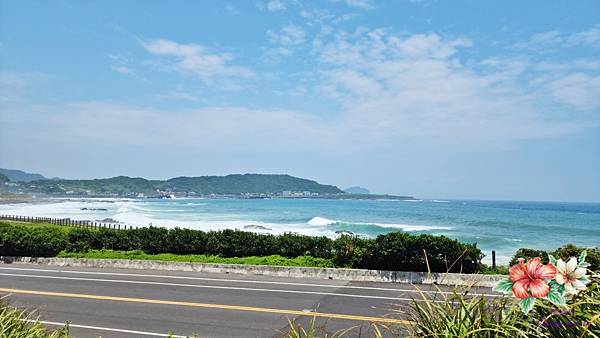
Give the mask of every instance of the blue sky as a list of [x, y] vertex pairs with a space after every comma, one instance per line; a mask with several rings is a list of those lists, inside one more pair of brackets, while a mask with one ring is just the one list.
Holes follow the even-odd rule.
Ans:
[[0, 1], [0, 166], [38, 172], [51, 177], [83, 178], [125, 175], [158, 178], [251, 172], [292, 174], [344, 187], [361, 184], [373, 191], [436, 198], [600, 201], [600, 3], [596, 1], [431, 1], [427, 0], [251, 1]]

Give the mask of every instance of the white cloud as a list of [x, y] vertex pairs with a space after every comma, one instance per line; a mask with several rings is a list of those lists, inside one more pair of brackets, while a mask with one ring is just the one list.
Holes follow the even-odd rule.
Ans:
[[349, 6], [356, 7], [364, 9], [371, 9], [375, 7], [374, 2], [374, 0], [344, 0], [347, 5]]
[[278, 31], [268, 30], [267, 33], [270, 42], [275, 44], [279, 44], [286, 47], [291, 46], [295, 46], [301, 44], [305, 41], [305, 37], [306, 33], [300, 26], [290, 24], [283, 27], [283, 28]]
[[272, 0], [267, 3], [266, 8], [270, 11], [279, 11], [284, 10], [286, 9], [285, 5], [282, 1], [278, 0]]
[[513, 45], [514, 48], [519, 49], [537, 50], [538, 51], [551, 50], [559, 48], [588, 47], [586, 48], [600, 48], [600, 24], [599, 24], [587, 30], [582, 31], [569, 34], [556, 30], [549, 31], [533, 34], [528, 40], [519, 42]]
[[533, 35], [526, 41], [520, 42], [514, 45], [515, 48], [520, 49], [541, 49], [555, 47], [563, 43], [564, 39], [561, 32], [556, 30], [548, 31], [547, 32], [537, 33]]
[[[395, 35], [380, 29], [372, 30], [361, 29], [354, 33], [338, 33], [334, 40], [320, 44], [316, 50], [321, 60], [320, 70], [323, 75], [322, 92], [328, 94], [344, 107], [344, 118], [340, 120], [340, 128], [357, 131], [374, 139], [390, 141], [408, 136], [423, 136], [495, 139], [535, 138], [571, 132], [586, 125], [575, 116], [571, 116], [569, 121], [557, 119], [544, 113], [545, 106], [539, 105], [540, 99], [548, 94], [548, 90], [541, 94], [526, 85], [522, 78], [530, 65], [518, 60], [487, 59], [480, 62], [478, 67], [465, 64], [458, 56], [459, 50], [472, 47], [472, 41], [465, 38], [450, 39], [434, 34]], [[589, 107], [593, 103], [588, 92], [572, 88], [568, 98], [575, 98]], [[564, 97], [555, 99], [565, 103], [574, 104]]]
[[231, 15], [236, 16], [241, 14], [235, 7], [229, 4], [227, 4], [225, 8], [228, 14], [229, 13]]
[[102, 144], [106, 146], [121, 145], [162, 146], [186, 146], [214, 151], [225, 147], [261, 149], [302, 149], [315, 146], [314, 142], [306, 143], [310, 139], [321, 139], [327, 136], [327, 130], [320, 127], [320, 122], [309, 116], [286, 110], [265, 110], [234, 107], [212, 107], [193, 109], [164, 110], [142, 106], [105, 101], [85, 101], [56, 105], [37, 105], [11, 112], [7, 117], [7, 131], [29, 126], [37, 131], [31, 135], [42, 140], [53, 135], [52, 139], [57, 142], [68, 141], [76, 139], [83, 144]]
[[113, 70], [116, 72], [124, 74], [129, 74], [133, 72], [131, 69], [125, 66], [119, 65], [112, 65], [111, 68]]
[[553, 96], [561, 102], [580, 109], [596, 109], [600, 108], [600, 76], [592, 76], [582, 73], [571, 73], [550, 82], [547, 85]]
[[268, 49], [264, 57], [268, 60], [278, 62], [282, 57], [292, 55], [294, 49], [301, 45], [305, 42], [306, 32], [299, 26], [290, 24], [285, 26], [278, 31], [268, 30], [266, 34], [270, 43], [277, 46]]
[[600, 48], [600, 24], [599, 24], [586, 31], [583, 31], [573, 34], [566, 39], [566, 44], [569, 46], [583, 46], [595, 48]]
[[150, 53], [159, 56], [163, 56], [170, 59], [163, 64], [165, 69], [177, 71], [184, 74], [190, 74], [196, 76], [206, 84], [222, 83], [228, 81], [254, 77], [254, 72], [244, 66], [230, 65], [234, 58], [231, 54], [211, 51], [206, 47], [198, 44], [182, 44], [169, 40], [163, 39], [159, 39], [148, 42], [142, 42], [142, 46]]

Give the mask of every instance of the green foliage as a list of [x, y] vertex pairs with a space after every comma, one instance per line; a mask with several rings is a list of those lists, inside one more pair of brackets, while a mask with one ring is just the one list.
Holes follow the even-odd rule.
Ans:
[[[442, 292], [434, 295], [422, 294], [422, 298], [414, 301], [409, 312], [413, 323], [410, 337], [526, 337], [530, 338], [571, 337], [600, 337], [600, 280], [596, 277], [587, 285], [587, 289], [571, 299], [565, 301], [556, 299], [558, 306], [550, 302], [537, 300], [534, 308], [532, 298], [517, 302], [511, 297], [487, 298], [483, 296], [470, 296], [471, 292], [469, 288], [458, 288], [449, 296]], [[520, 311], [521, 305], [529, 310], [527, 315]]]
[[563, 260], [567, 260], [571, 257], [579, 257], [584, 251], [588, 254], [585, 257], [585, 261], [589, 264], [588, 269], [592, 271], [600, 271], [600, 248], [584, 248], [578, 247], [572, 244], [568, 244], [559, 248], [552, 253], [557, 259], [562, 258]]
[[334, 267], [332, 260], [307, 256], [301, 256], [293, 258], [284, 257], [279, 255], [239, 257], [223, 257], [211, 255], [178, 255], [169, 253], [157, 254], [148, 254], [140, 250], [128, 251], [100, 250], [91, 250], [86, 252], [68, 252], [64, 251], [59, 253], [57, 257], [72, 258], [105, 259], [156, 260], [160, 261], [181, 262], [208, 263], [231, 264], [265, 265], [280, 266], [325, 267], [323, 268]]
[[33, 318], [32, 314], [18, 309], [10, 305], [4, 301], [0, 301], [0, 337], [13, 338], [69, 338], [68, 326], [66, 324], [65, 327], [58, 330], [49, 330], [39, 323], [36, 318]]
[[104, 179], [82, 180], [40, 180], [22, 184], [23, 188], [32, 192], [55, 193], [62, 194], [68, 191], [80, 194], [108, 194], [127, 195], [133, 193], [143, 193], [149, 195], [156, 194], [156, 189], [180, 192], [194, 192], [198, 194], [231, 194], [254, 193], [279, 193], [286, 190], [293, 191], [308, 191], [317, 193], [336, 194], [344, 193], [338, 188], [331, 185], [324, 185], [314, 181], [295, 177], [288, 175], [274, 175], [247, 174], [243, 175], [212, 176], [192, 177], [183, 177], [173, 178], [165, 181], [155, 180], [147, 180], [143, 178], [122, 176]]
[[59, 229], [55, 228], [27, 227], [15, 226], [5, 223], [0, 223], [0, 255], [7, 256], [25, 256], [48, 257], [56, 256], [57, 253], [65, 248], [68, 243], [67, 234]]
[[540, 257], [542, 261], [543, 265], [548, 263], [548, 252], [547, 252], [543, 250], [523, 248], [519, 248], [515, 253], [509, 264], [511, 266], [517, 264], [519, 258], [524, 258], [522, 259], [528, 260], [536, 257]]
[[12, 169], [8, 169], [0, 168], [0, 175], [4, 175], [6, 177], [11, 181], [16, 182], [27, 182], [37, 180], [43, 180], [47, 178], [39, 174], [29, 173], [20, 170]]
[[354, 236], [343, 235], [334, 242], [335, 262], [338, 267], [343, 267], [347, 268], [365, 266], [364, 260], [367, 252], [373, 249], [369, 247], [373, 241]]
[[512, 292], [512, 282], [510, 281], [511, 280], [507, 278], [498, 282], [494, 288], [493, 291], [502, 293], [507, 294], [511, 294]]
[[470, 273], [478, 271], [483, 254], [474, 244], [464, 244], [444, 236], [436, 236], [424, 234], [420, 235], [413, 235], [400, 232], [394, 232], [379, 236], [366, 246], [365, 259], [362, 263], [362, 268], [373, 267], [383, 270], [415, 271], [450, 272], [461, 272]]
[[15, 256], [54, 256], [60, 251], [79, 253], [102, 249], [124, 251], [140, 250], [148, 254], [207, 255], [225, 257], [271, 256], [276, 255], [289, 258], [306, 256], [333, 261], [339, 267], [362, 268], [380, 270], [421, 271], [444, 272], [448, 271], [472, 273], [479, 269], [479, 261], [482, 256], [481, 251], [474, 245], [461, 243], [443, 236], [420, 235], [416, 236], [403, 233], [391, 233], [372, 239], [344, 236], [335, 240], [322, 236], [309, 236], [291, 233], [280, 235], [261, 234], [236, 230], [204, 231], [177, 228], [171, 229], [152, 227], [123, 230], [58, 227], [30, 226], [19, 223], [0, 223], [0, 255]]
[[585, 261], [589, 264], [588, 268], [593, 271], [600, 271], [600, 249], [596, 248], [586, 248], [578, 247], [572, 244], [567, 244], [551, 252], [549, 252], [542, 250], [522, 248], [518, 249], [510, 262], [511, 266], [517, 263], [518, 258], [523, 258], [526, 260], [536, 257], [540, 257], [543, 263], [545, 264], [549, 262], [549, 255], [553, 258], [557, 259], [561, 258], [566, 261], [572, 257], [579, 257], [585, 250], [587, 254]]

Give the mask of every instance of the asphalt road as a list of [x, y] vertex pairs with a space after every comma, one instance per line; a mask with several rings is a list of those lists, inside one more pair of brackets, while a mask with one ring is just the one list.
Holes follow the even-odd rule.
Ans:
[[[41, 320], [49, 326], [62, 325], [69, 321], [72, 334], [76, 337], [133, 337], [166, 336], [170, 331], [177, 336], [220, 337], [276, 337], [287, 331], [289, 319], [307, 328], [314, 317], [317, 327], [330, 333], [353, 327], [347, 336], [371, 337], [374, 322], [385, 332], [385, 326], [394, 326], [395, 330], [405, 330], [407, 315], [403, 312], [413, 298], [421, 299], [425, 296], [440, 299], [442, 295], [432, 286], [415, 286], [407, 284], [298, 279], [252, 276], [147, 270], [68, 268], [22, 264], [0, 264], [0, 294], [12, 304], [29, 309], [36, 309]], [[477, 289], [480, 294], [491, 294], [490, 289]], [[390, 330], [385, 335], [393, 335]]]

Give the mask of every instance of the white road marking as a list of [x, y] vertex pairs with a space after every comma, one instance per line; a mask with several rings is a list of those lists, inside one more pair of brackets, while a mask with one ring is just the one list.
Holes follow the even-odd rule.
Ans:
[[[71, 280], [99, 282], [119, 283], [128, 284], [136, 284], [155, 285], [166, 286], [187, 287], [196, 288], [219, 289], [237, 290], [246, 291], [284, 293], [309, 294], [315, 295], [332, 296], [358, 298], [378, 299], [406, 301], [423, 301], [423, 299], [419, 299], [396, 297], [390, 297], [370, 295], [364, 295], [348, 294], [324, 292], [277, 289], [269, 289], [251, 288], [224, 286], [190, 284], [147, 281], [126, 280], [118, 279], [107, 279], [87, 278], [77, 277], [55, 276], [24, 274], [0, 273], [0, 276], [27, 277], [32, 278]], [[499, 295], [489, 295], [494, 297]], [[479, 294], [470, 294], [476, 296]]]
[[359, 295], [322, 292], [307, 291], [293, 290], [273, 289], [248, 288], [221, 286], [208, 285], [186, 284], [176, 283], [156, 282], [146, 281], [122, 280], [118, 279], [101, 279], [59, 276], [51, 276], [27, 274], [20, 274], [0, 273], [0, 276], [27, 277], [32, 278], [71, 280], [98, 282], [123, 283], [126, 284], [139, 284], [184, 287], [218, 289], [264, 292], [283, 293], [310, 294], [317, 295], [334, 296], [358, 298], [380, 299], [393, 300], [412, 301], [412, 298], [385, 297], [383, 296]]
[[[106, 331], [125, 333], [137, 334], [147, 336], [169, 337], [182, 338], [186, 338], [187, 336], [172, 335], [152, 332], [138, 331], [134, 330], [120, 329], [103, 327], [75, 324], [69, 323], [68, 326], [71, 327], [88, 329]], [[22, 320], [24, 321], [33, 323], [36, 322], [47, 325], [63, 326], [67, 323], [54, 322], [50, 321]]]
[[[447, 291], [408, 289], [390, 288], [370, 287], [362, 286], [340, 285], [324, 284], [302, 283], [286, 282], [230, 279], [225, 279], [202, 277], [180, 276], [146, 274], [107, 272], [86, 271], [68, 270], [40, 269], [4, 267], [0, 267], [0, 270], [32, 271], [39, 272], [65, 273], [76, 274], [105, 275], [116, 276], [139, 277], [192, 280], [213, 281], [239, 283], [262, 284], [287, 285], [296, 286], [303, 286], [329, 288], [342, 288], [399, 292], [427, 293], [446, 294], [452, 294], [455, 292]], [[471, 295], [480, 296], [497, 296], [499, 295], [480, 293], [468, 293]]]

